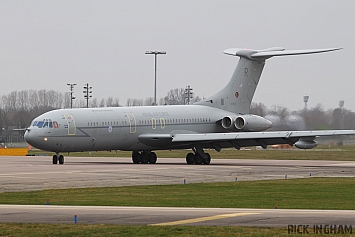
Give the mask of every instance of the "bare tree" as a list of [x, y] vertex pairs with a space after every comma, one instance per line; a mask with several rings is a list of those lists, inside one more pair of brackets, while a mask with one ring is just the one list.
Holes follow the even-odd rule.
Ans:
[[108, 97], [106, 100], [106, 107], [112, 107], [113, 105], [113, 97]]
[[119, 100], [118, 98], [115, 98], [113, 103], [113, 107], [120, 107]]
[[132, 102], [132, 106], [143, 106], [143, 99], [138, 99], [134, 98]]
[[90, 107], [93, 108], [97, 108], [98, 106], [98, 101], [96, 97], [94, 98], [90, 101]]
[[66, 92], [64, 96], [64, 102], [63, 107], [66, 108], [70, 108], [71, 106], [71, 94], [70, 92]]
[[103, 99], [102, 98], [99, 104], [99, 107], [105, 107], [105, 100]]
[[164, 97], [166, 104], [173, 105], [180, 105], [185, 104], [185, 89], [183, 88], [175, 88], [177, 89], [172, 89], [166, 94], [168, 95]]
[[144, 106], [150, 106], [154, 104], [154, 100], [153, 97], [149, 97], [145, 99], [144, 102]]
[[252, 102], [250, 108], [250, 114], [253, 114], [261, 116], [265, 116], [267, 112], [267, 109], [265, 105], [261, 103], [256, 103]]

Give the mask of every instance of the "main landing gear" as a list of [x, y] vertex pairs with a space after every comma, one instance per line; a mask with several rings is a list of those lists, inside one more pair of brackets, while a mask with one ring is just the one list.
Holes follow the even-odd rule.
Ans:
[[59, 153], [55, 153], [57, 154], [53, 155], [53, 164], [58, 164], [59, 161], [59, 164], [64, 164], [64, 157], [63, 155], [59, 155]]
[[186, 157], [186, 163], [189, 164], [210, 164], [211, 160], [209, 153], [203, 153], [203, 156], [196, 152], [195, 154], [193, 153], [188, 153]]
[[133, 151], [132, 154], [132, 160], [134, 164], [140, 164], [138, 163], [146, 164], [150, 163], [151, 164], [155, 164], [157, 160], [157, 158], [156, 153], [152, 152], [149, 152], [145, 151], [141, 152]]
[[[188, 153], [186, 157], [186, 163], [189, 164], [210, 164], [211, 160], [211, 157], [209, 153], [205, 153], [202, 148], [198, 147], [199, 148], [193, 148], [194, 153]], [[151, 164], [155, 164], [157, 160], [157, 158], [156, 153], [148, 151], [144, 151], [140, 152], [136, 151], [132, 151], [132, 160], [134, 164], [146, 164], [150, 163]]]

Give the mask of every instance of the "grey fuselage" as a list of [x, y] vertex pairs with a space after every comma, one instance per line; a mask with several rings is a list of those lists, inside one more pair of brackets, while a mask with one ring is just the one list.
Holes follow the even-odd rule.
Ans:
[[[236, 114], [221, 109], [198, 105], [175, 105], [171, 106], [124, 107], [65, 109], [54, 110], [46, 113], [36, 118], [30, 127], [26, 139], [32, 146], [44, 150], [58, 152], [96, 151], [105, 150], [128, 150], [132, 151], [170, 149], [191, 148], [191, 145], [175, 145], [169, 141], [167, 144], [152, 145], [140, 142], [139, 135], [144, 134], [165, 134], [169, 135], [173, 133], [206, 133], [227, 132], [218, 122], [225, 116], [231, 116]], [[57, 122], [57, 127], [49, 126], [39, 128], [32, 125], [38, 121], [46, 121]]]

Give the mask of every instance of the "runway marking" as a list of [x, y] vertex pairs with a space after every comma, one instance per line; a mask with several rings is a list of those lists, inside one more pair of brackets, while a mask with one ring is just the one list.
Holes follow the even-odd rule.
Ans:
[[226, 218], [251, 215], [262, 214], [260, 213], [253, 213], [249, 212], [251, 213], [238, 213], [226, 214], [211, 216], [204, 217], [198, 218], [189, 219], [177, 221], [160, 223], [154, 224], [149, 225], [151, 226], [161, 226], [178, 225], [187, 224], [200, 222], [214, 220]]

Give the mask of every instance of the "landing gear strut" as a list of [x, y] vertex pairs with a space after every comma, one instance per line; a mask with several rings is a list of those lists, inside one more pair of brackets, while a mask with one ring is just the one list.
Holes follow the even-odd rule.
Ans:
[[58, 164], [59, 161], [59, 164], [64, 164], [64, 157], [63, 155], [59, 155], [59, 153], [56, 153], [56, 155], [53, 155], [53, 161], [52, 159], [53, 163], [54, 164]]
[[157, 157], [155, 152], [143, 151], [144, 152], [133, 151], [132, 154], [132, 160], [134, 164], [140, 164], [138, 163], [146, 164], [150, 163], [151, 164], [155, 164], [157, 160]]

